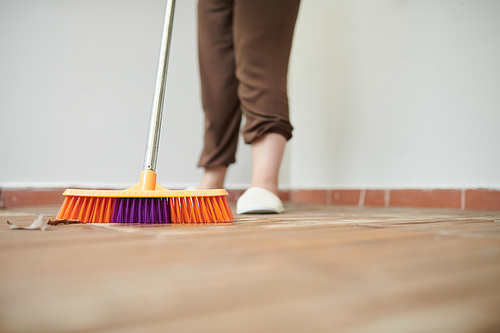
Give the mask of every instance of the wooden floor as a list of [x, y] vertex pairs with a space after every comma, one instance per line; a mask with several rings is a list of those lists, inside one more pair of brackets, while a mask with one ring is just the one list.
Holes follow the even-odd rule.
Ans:
[[66, 225], [49, 227], [46, 231], [9, 230], [7, 221], [29, 226], [37, 213], [55, 214], [57, 207], [41, 207], [0, 210], [0, 332], [371, 332], [500, 332], [500, 211], [477, 211], [297, 205], [289, 206], [286, 214], [236, 216], [236, 222], [228, 225], [177, 225], [144, 227], [111, 225]]

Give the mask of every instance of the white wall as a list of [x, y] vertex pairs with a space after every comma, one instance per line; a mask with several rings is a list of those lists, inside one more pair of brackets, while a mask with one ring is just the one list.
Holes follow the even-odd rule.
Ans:
[[[500, 188], [500, 130], [500, 1], [483, 1], [303, 0], [297, 26], [291, 61], [289, 87], [294, 136], [287, 149], [282, 174], [282, 186], [295, 188], [320, 188], [479, 187]], [[142, 166], [163, 16], [164, 0], [101, 0], [0, 0], [0, 187], [41, 186], [126, 187], [137, 181]], [[195, 184], [200, 178], [201, 170], [195, 168], [202, 145], [203, 120], [200, 101], [196, 46], [196, 0], [177, 1], [162, 137], [158, 165], [159, 183], [174, 188]], [[227, 188], [239, 188], [250, 183], [251, 160], [248, 147], [240, 146], [237, 164], [229, 170]]]
[[431, 1], [361, 0], [355, 1], [305, 0], [301, 9], [292, 60], [290, 93], [296, 129], [290, 163], [290, 187], [379, 188], [470, 188], [481, 187], [500, 188], [500, 1]]
[[[57, 0], [28, 1], [24, 0], [0, 0], [0, 134], [1, 146], [0, 185], [5, 186], [55, 186], [126, 187], [137, 181], [142, 168], [163, 22], [165, 0], [138, 1], [134, 0], [65, 1]], [[203, 119], [200, 99], [196, 42], [196, 2], [183, 0], [177, 3], [162, 133], [158, 165], [159, 182], [176, 187], [197, 183], [201, 172], [196, 166], [202, 142]], [[248, 170], [249, 155], [239, 160], [246, 161], [229, 180], [233, 182], [249, 181], [249, 176], [238, 175]]]

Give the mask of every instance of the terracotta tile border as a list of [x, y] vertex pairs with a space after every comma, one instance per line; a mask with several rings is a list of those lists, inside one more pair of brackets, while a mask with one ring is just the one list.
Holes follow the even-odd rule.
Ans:
[[28, 206], [61, 204], [64, 198], [63, 198], [62, 194], [65, 189], [58, 188], [38, 189], [29, 188], [23, 189], [15, 189], [3, 188], [0, 192], [0, 207], [4, 207], [11, 208], [9, 207]]
[[334, 205], [359, 205], [360, 203], [360, 197], [362, 202], [363, 198], [361, 197], [362, 191], [363, 190], [330, 190], [331, 194], [330, 196], [330, 200], [329, 204]]
[[363, 206], [382, 206], [382, 207], [386, 206], [386, 191], [382, 190], [366, 190], [365, 193], [364, 199], [362, 203]]
[[441, 208], [461, 208], [461, 200], [462, 190], [390, 190], [390, 206], [407, 207], [418, 207]]
[[[424, 190], [420, 189], [377, 190], [367, 189], [356, 190], [334, 189], [299, 189], [295, 190], [280, 191], [279, 196], [284, 202], [314, 204], [370, 206], [379, 207], [419, 207], [442, 208], [477, 209], [486, 210], [500, 210], [500, 190], [476, 189], [465, 189], [461, 190], [447, 189]], [[62, 195], [63, 189], [57, 188], [35, 189], [26, 188], [22, 189], [0, 188], [0, 207], [12, 207], [42, 205], [54, 205], [61, 204], [63, 199]], [[234, 189], [228, 190], [228, 203], [235, 203], [244, 190]]]
[[500, 191], [496, 190], [478, 189], [469, 189], [463, 191], [465, 192], [464, 197], [465, 205], [464, 209], [479, 209], [496, 210], [500, 210]]
[[329, 204], [329, 195], [328, 190], [291, 190], [289, 193], [289, 201], [296, 203], [319, 204]]

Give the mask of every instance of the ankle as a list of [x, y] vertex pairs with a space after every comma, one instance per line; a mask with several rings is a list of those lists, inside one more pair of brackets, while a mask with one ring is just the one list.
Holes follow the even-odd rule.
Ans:
[[273, 193], [278, 196], [279, 195], [279, 191], [278, 186], [277, 184], [273, 182], [257, 181], [252, 181], [251, 186], [254, 187], [258, 187], [263, 188]]
[[218, 167], [210, 168], [206, 169], [201, 182], [197, 189], [212, 189], [223, 188], [227, 167], [222, 166]]

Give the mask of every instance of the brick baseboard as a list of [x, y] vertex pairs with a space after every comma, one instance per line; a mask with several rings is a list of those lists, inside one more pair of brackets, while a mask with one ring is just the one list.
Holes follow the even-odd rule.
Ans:
[[35, 188], [25, 188], [21, 189], [7, 188], [0, 188], [0, 207], [9, 208], [14, 207], [25, 206], [48, 205], [62, 204], [64, 198], [62, 194], [65, 189], [59, 188], [45, 188], [41, 189]]
[[[469, 189], [457, 190], [447, 189], [421, 190], [417, 189], [399, 190], [338, 190], [334, 189], [328, 190], [321, 189], [299, 190], [280, 191], [280, 197], [284, 202], [335, 205], [347, 205], [379, 207], [405, 207], [442, 208], [500, 210], [500, 190], [476, 189]], [[12, 208], [11, 207], [42, 205], [56, 205], [61, 204], [63, 200], [62, 193], [64, 189], [58, 188], [36, 189], [17, 189], [5, 188], [0, 190], [0, 207]], [[245, 190], [228, 190], [229, 195], [227, 199], [230, 203], [234, 203]]]
[[305, 203], [335, 205], [356, 205], [360, 207], [366, 206], [381, 207], [407, 207], [440, 208], [476, 209], [491, 210], [500, 210], [500, 190], [476, 189], [467, 189], [459, 190], [445, 189], [423, 190], [419, 189], [377, 190], [334, 190], [293, 190], [288, 192], [289, 201], [296, 203]]

